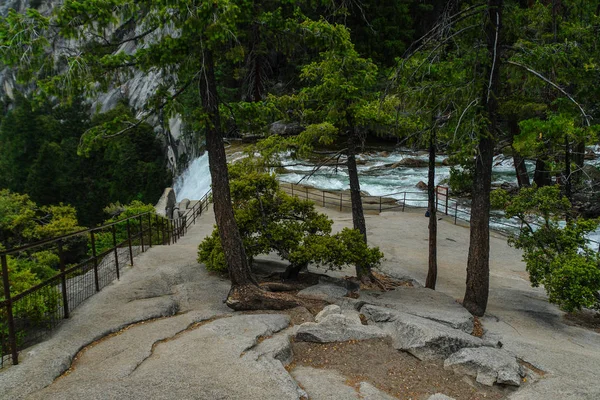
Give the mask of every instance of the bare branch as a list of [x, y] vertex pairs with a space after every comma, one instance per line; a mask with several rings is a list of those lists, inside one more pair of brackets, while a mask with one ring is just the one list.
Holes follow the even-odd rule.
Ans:
[[517, 62], [512, 61], [508, 61], [508, 63], [517, 66], [526, 70], [544, 81], [552, 86], [559, 91], [578, 107], [588, 127], [591, 126], [590, 117], [585, 111], [581, 105], [567, 92], [558, 85], [538, 72], [524, 65]]

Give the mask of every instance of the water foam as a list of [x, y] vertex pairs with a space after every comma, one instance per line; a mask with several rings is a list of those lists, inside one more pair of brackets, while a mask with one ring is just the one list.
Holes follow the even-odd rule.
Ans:
[[180, 201], [186, 198], [192, 200], [199, 200], [210, 190], [211, 184], [211, 178], [209, 170], [208, 157], [208, 153], [204, 153], [203, 155], [193, 160], [188, 167], [176, 180], [174, 187], [177, 201]]

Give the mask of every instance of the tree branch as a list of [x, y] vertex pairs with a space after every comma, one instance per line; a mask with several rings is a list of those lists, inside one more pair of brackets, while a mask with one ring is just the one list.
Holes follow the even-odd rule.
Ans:
[[590, 120], [590, 116], [586, 114], [586, 113], [582, 106], [567, 92], [555, 83], [538, 72], [524, 65], [514, 61], [507, 61], [509, 64], [517, 66], [524, 69], [534, 75], [546, 82], [559, 91], [578, 107], [588, 127], [591, 126]]

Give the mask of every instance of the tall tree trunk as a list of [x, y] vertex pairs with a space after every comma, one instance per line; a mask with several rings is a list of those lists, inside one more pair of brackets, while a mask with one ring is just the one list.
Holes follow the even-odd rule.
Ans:
[[582, 175], [582, 169], [584, 165], [586, 148], [585, 145], [585, 141], [581, 140], [575, 146], [573, 154], [572, 152], [573, 161], [576, 167], [575, 171], [572, 171], [572, 184], [576, 185], [580, 184]]
[[467, 269], [466, 289], [463, 304], [466, 309], [476, 316], [483, 316], [487, 307], [489, 291], [489, 224], [491, 181], [496, 128], [498, 103], [496, 97], [499, 92], [499, 71], [500, 61], [499, 52], [501, 47], [499, 41], [501, 26], [503, 0], [488, 0], [487, 17], [485, 30], [488, 48], [489, 61], [485, 76], [489, 83], [485, 85], [482, 97], [482, 105], [489, 121], [487, 126], [480, 134], [478, 146], [478, 152], [475, 163], [475, 170], [472, 195], [472, 205], [470, 225], [470, 240]]
[[[353, 125], [351, 125], [348, 133], [347, 148], [347, 164], [350, 186], [352, 210], [353, 227], [359, 231], [367, 244], [367, 236], [366, 225], [362, 202], [360, 185], [355, 155], [356, 155], [356, 136]], [[362, 264], [358, 263], [356, 266], [356, 272], [358, 279], [364, 282], [371, 280], [371, 272], [369, 268]]]
[[263, 90], [262, 84], [263, 76], [263, 70], [262, 66], [263, 62], [263, 54], [260, 48], [261, 44], [261, 39], [260, 26], [259, 22], [254, 22], [252, 25], [252, 46], [250, 54], [250, 75], [249, 79], [250, 87], [249, 89], [250, 93], [249, 99], [254, 102], [258, 102], [262, 100]]
[[229, 180], [226, 155], [223, 141], [218, 104], [218, 95], [214, 70], [214, 64], [213, 53], [207, 49], [204, 54], [204, 76], [200, 78], [202, 106], [207, 116], [206, 125], [206, 145], [209, 157], [209, 167], [212, 180], [213, 204], [216, 222], [232, 285], [226, 303], [231, 308], [236, 310], [251, 309], [264, 309], [268, 308], [279, 309], [293, 307], [299, 305], [295, 301], [279, 294], [265, 292], [259, 288], [251, 273], [240, 233], [234, 217], [230, 194]]
[[513, 156], [513, 162], [518, 182], [519, 188], [526, 187], [530, 187], [530, 181], [526, 165], [525, 160], [516, 149], [512, 145], [514, 137], [520, 134], [520, 129], [516, 118], [511, 118], [509, 122], [510, 136], [511, 147]]
[[516, 174], [519, 188], [525, 187], [529, 187], [531, 185], [525, 161], [525, 160], [513, 147], [513, 162], [515, 169]]
[[538, 188], [541, 187], [548, 186], [552, 184], [552, 179], [546, 163], [543, 159], [539, 158], [536, 161], [534, 176], [534, 182]]
[[437, 277], [437, 219], [435, 201], [435, 171], [436, 143], [436, 126], [434, 126], [431, 131], [429, 147], [428, 183], [428, 207], [430, 215], [429, 220], [429, 255], [428, 272], [426, 280], [426, 288], [435, 289]]
[[243, 243], [235, 220], [231, 202], [228, 171], [218, 106], [218, 96], [215, 77], [213, 56], [211, 51], [206, 51], [204, 56], [205, 76], [200, 79], [202, 102], [203, 107], [207, 114], [206, 133], [206, 145], [209, 157], [209, 167], [212, 181], [214, 213], [230, 276], [232, 286], [254, 284], [256, 283], [251, 275]]

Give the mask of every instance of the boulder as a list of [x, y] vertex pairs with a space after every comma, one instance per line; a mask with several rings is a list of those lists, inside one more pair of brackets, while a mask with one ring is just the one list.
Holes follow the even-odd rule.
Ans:
[[343, 297], [337, 300], [336, 299], [335, 304], [339, 306], [343, 311], [350, 310], [359, 311], [362, 306], [366, 304], [366, 302], [362, 300], [355, 299], [348, 297]]
[[346, 288], [332, 284], [319, 283], [319, 284], [309, 287], [298, 292], [297, 296], [300, 297], [312, 299], [323, 300], [333, 302], [337, 299], [346, 296], [349, 292]]
[[520, 386], [521, 379], [524, 375], [524, 370], [513, 355], [504, 350], [486, 347], [478, 348], [465, 348], [453, 354], [445, 360], [444, 365], [445, 368], [454, 370], [455, 372], [465, 374], [476, 377], [477, 382], [491, 387], [495, 383], [516, 386]]
[[276, 121], [271, 125], [269, 130], [271, 135], [279, 135], [283, 136], [296, 135], [302, 132], [305, 129], [299, 123], [293, 122]]
[[306, 322], [299, 327], [295, 337], [296, 341], [301, 341], [321, 343], [338, 342], [342, 342], [352, 340], [362, 340], [382, 338], [389, 335], [376, 326], [368, 326], [362, 325], [357, 312], [356, 316], [351, 316], [340, 314], [331, 314], [326, 316], [318, 323]]
[[332, 304], [327, 306], [315, 316], [315, 322], [319, 323], [320, 322], [327, 316], [333, 314], [341, 314], [342, 310], [341, 310], [340, 306]]
[[367, 293], [363, 293], [362, 298], [366, 302], [385, 307], [435, 321], [470, 334], [473, 330], [473, 316], [463, 307], [459, 304], [451, 297], [441, 292], [422, 287], [399, 287], [394, 290], [386, 292], [376, 297], [372, 296]]
[[180, 201], [178, 206], [180, 210], [186, 210], [188, 209], [190, 204], [190, 200], [188, 199], [182, 199], [184, 200]]
[[305, 389], [310, 399], [317, 399], [372, 400], [393, 400], [394, 398], [370, 384], [366, 382], [360, 382], [357, 387], [349, 386], [347, 377], [335, 370], [308, 367], [304, 366], [298, 366], [292, 370], [291, 374], [296, 381]]
[[597, 157], [596, 153], [591, 149], [586, 149], [584, 157], [585, 160], [595, 160]]
[[464, 348], [474, 348], [492, 345], [478, 338], [456, 329], [451, 328], [444, 324], [427, 319], [391, 309], [367, 304], [361, 308], [360, 312], [365, 315], [368, 321], [377, 325], [392, 337], [394, 348], [406, 351], [421, 360], [445, 359], [454, 353]]
[[428, 188], [428, 184], [422, 181], [420, 181], [414, 186], [417, 188], [423, 190], [427, 190]]
[[340, 286], [346, 289], [350, 292], [356, 292], [360, 290], [360, 283], [357, 278], [351, 277], [347, 279], [334, 277], [324, 275], [319, 278], [319, 283], [326, 284], [330, 284]]
[[584, 180], [589, 181], [593, 184], [597, 184], [600, 180], [600, 169], [595, 166], [591, 165], [584, 165], [582, 169], [583, 177]]
[[427, 167], [428, 165], [428, 161], [420, 159], [407, 157], [397, 162], [392, 165], [392, 168], [405, 167], [409, 167], [418, 168]]
[[390, 153], [387, 151], [382, 151], [380, 154], [381, 157], [387, 157], [385, 158], [389, 157]]
[[163, 193], [159, 200], [155, 206], [156, 212], [158, 215], [163, 216], [167, 218], [173, 218], [173, 211], [176, 206], [176, 197], [173, 188], [166, 188]]

